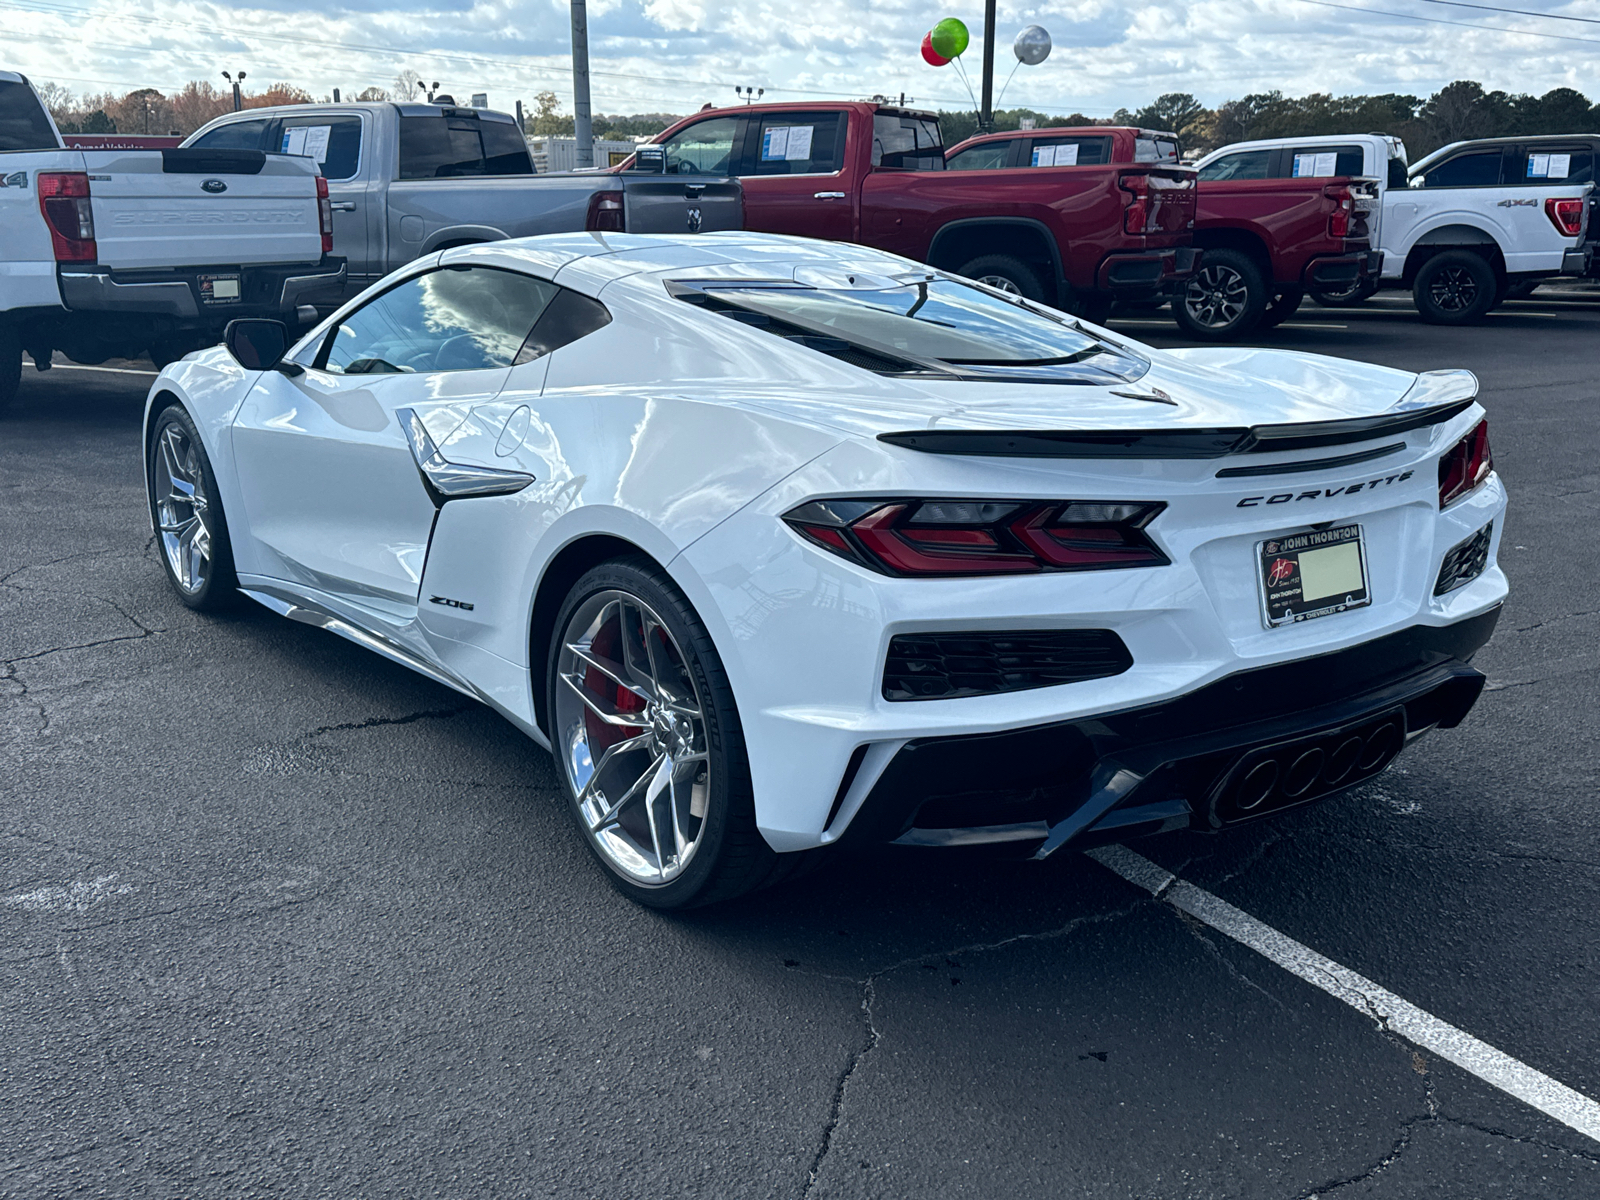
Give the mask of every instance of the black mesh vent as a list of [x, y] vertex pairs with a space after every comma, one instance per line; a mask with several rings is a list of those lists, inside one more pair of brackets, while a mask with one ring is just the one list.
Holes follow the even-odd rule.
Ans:
[[883, 694], [890, 701], [950, 698], [1015, 691], [1118, 675], [1132, 666], [1133, 658], [1120, 637], [1109, 629], [921, 633], [895, 636], [891, 641], [885, 667]]
[[1434, 591], [1435, 596], [1444, 595], [1469, 583], [1482, 573], [1487, 564], [1493, 526], [1491, 522], [1470, 538], [1449, 550], [1444, 558]]

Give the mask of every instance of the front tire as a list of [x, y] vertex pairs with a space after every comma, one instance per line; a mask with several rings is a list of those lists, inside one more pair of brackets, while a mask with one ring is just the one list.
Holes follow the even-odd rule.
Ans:
[[232, 606], [237, 597], [237, 582], [226, 520], [213, 470], [192, 419], [180, 405], [172, 404], [157, 417], [150, 442], [147, 475], [148, 501], [165, 574], [185, 606], [201, 611], [215, 611]]
[[609, 561], [591, 569], [574, 584], [559, 612], [547, 658], [547, 706], [553, 755], [581, 836], [617, 889], [637, 903], [662, 910], [722, 902], [772, 882], [791, 870], [801, 855], [776, 855], [756, 829], [753, 789], [736, 703], [709, 632], [677, 586], [650, 560], [640, 557]]
[[1035, 271], [1020, 259], [1007, 255], [993, 254], [980, 256], [967, 262], [958, 270], [958, 274], [1004, 292], [1042, 303], [1046, 300], [1044, 287]]
[[1204, 340], [1227, 340], [1242, 336], [1256, 328], [1268, 301], [1267, 288], [1259, 268], [1249, 255], [1235, 249], [1205, 250], [1197, 270], [1173, 305], [1174, 316], [1179, 326], [1192, 337]]
[[1481, 320], [1495, 304], [1499, 289], [1495, 273], [1490, 263], [1480, 255], [1469, 251], [1455, 250], [1441, 253], [1429, 259], [1419, 268], [1413, 284], [1413, 297], [1418, 312], [1427, 323], [1442, 325], [1465, 325]]

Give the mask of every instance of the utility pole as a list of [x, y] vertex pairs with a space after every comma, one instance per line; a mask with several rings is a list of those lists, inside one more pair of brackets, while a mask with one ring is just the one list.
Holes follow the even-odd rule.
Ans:
[[991, 132], [994, 124], [992, 108], [994, 71], [996, 10], [996, 0], [985, 0], [985, 21], [982, 69], [981, 106], [978, 128], [980, 132]]
[[240, 71], [236, 79], [227, 71], [221, 72], [223, 78], [231, 83], [233, 98], [233, 107], [235, 112], [241, 111], [242, 107], [241, 86], [246, 77], [246, 72]]
[[571, 0], [572, 46], [574, 89], [574, 119], [576, 146], [576, 165], [580, 168], [593, 168], [594, 160], [587, 35], [586, 0]]

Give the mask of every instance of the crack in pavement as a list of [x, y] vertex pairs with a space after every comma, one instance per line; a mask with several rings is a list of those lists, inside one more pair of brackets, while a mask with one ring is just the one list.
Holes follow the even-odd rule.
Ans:
[[424, 710], [396, 717], [373, 717], [357, 722], [342, 723], [317, 727], [299, 739], [300, 743], [307, 742], [325, 733], [361, 730], [393, 725], [402, 725], [428, 719], [446, 719], [469, 712], [473, 706], [462, 706], [457, 708]]
[[1577, 619], [1600, 614], [1600, 608], [1558, 615], [1544, 619], [1527, 626], [1514, 628], [1508, 632], [1515, 633], [1524, 633], [1540, 628], [1546, 625], [1572, 619]]
[[877, 980], [890, 973], [925, 964], [931, 958], [955, 959], [1005, 948], [1021, 942], [1056, 940], [1068, 936], [1085, 926], [1112, 922], [1126, 918], [1153, 902], [1152, 898], [1139, 901], [1126, 907], [1076, 918], [1055, 929], [1016, 934], [996, 941], [966, 944], [952, 949], [936, 951], [896, 961], [872, 971], [862, 978], [815, 972], [801, 972], [815, 977], [852, 982], [861, 990], [860, 1009], [866, 1036], [863, 1045], [853, 1053], [836, 1080], [829, 1115], [822, 1129], [818, 1146], [800, 1193], [802, 1199], [810, 1195], [830, 1154], [834, 1139], [845, 1120], [844, 1107], [851, 1078], [880, 1043], [882, 1036], [874, 1018]]

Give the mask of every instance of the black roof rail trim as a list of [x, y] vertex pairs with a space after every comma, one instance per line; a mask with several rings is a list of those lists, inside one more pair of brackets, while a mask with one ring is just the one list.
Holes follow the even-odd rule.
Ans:
[[1366, 441], [1446, 421], [1469, 408], [1476, 400], [1470, 398], [1400, 413], [1336, 421], [1245, 427], [1151, 430], [1051, 430], [983, 431], [942, 429], [879, 433], [880, 441], [928, 453], [994, 457], [1164, 459], [1217, 459], [1236, 454], [1273, 453]]

